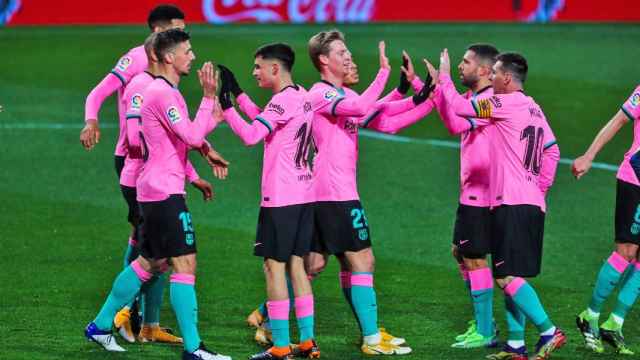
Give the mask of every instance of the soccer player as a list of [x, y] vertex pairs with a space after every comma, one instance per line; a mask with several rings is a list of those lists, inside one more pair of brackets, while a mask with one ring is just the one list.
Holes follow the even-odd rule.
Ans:
[[263, 258], [267, 288], [267, 303], [273, 337], [273, 346], [264, 352], [253, 355], [251, 360], [287, 359], [292, 356], [289, 333], [290, 300], [286, 277], [289, 273], [294, 295], [295, 310], [300, 336], [300, 343], [297, 347], [299, 357], [320, 358], [320, 352], [314, 340], [314, 304], [312, 290], [305, 271], [303, 257], [308, 254], [313, 232], [313, 208], [312, 175], [308, 160], [308, 151], [311, 144], [311, 132], [313, 111], [305, 89], [293, 82], [291, 72], [296, 57], [290, 46], [282, 43], [264, 45], [256, 51], [253, 74], [259, 87], [270, 89], [274, 94], [264, 110], [254, 117], [251, 125], [244, 121], [232, 105], [230, 83], [227, 73], [223, 67], [223, 87], [220, 97], [225, 119], [233, 131], [246, 145], [251, 146], [264, 140], [264, 152], [261, 193], [262, 197], [254, 254]]
[[201, 341], [197, 330], [197, 303], [195, 290], [196, 252], [196, 239], [191, 215], [186, 206], [184, 186], [188, 151], [193, 148], [208, 154], [208, 145], [204, 139], [222, 119], [220, 110], [214, 113], [216, 102], [216, 80], [212, 64], [207, 62], [198, 73], [204, 95], [197, 114], [193, 122], [189, 120], [186, 104], [177, 87], [181, 77], [188, 74], [195, 56], [191, 48], [188, 34], [178, 28], [157, 34], [154, 51], [159, 61], [157, 76], [145, 89], [142, 94], [144, 100], [140, 112], [142, 120], [142, 142], [144, 166], [136, 185], [137, 197], [144, 219], [142, 229], [144, 236], [139, 246], [141, 255], [119, 274], [105, 303], [95, 319], [86, 328], [85, 337], [110, 351], [125, 351], [116, 342], [111, 333], [111, 322], [115, 313], [138, 293], [142, 285], [158, 273], [164, 272], [170, 263], [173, 268], [173, 273], [170, 278], [170, 297], [184, 341], [183, 360], [229, 360], [231, 357], [220, 355], [207, 349]]
[[[619, 110], [597, 135], [585, 154], [575, 160], [572, 167], [573, 173], [578, 180], [588, 172], [596, 155], [618, 132], [628, 122], [633, 120], [634, 140], [619, 168], [617, 175], [615, 223], [615, 249], [602, 266], [597, 276], [595, 287], [588, 308], [578, 315], [577, 324], [585, 340], [586, 347], [600, 354], [604, 351], [601, 339], [609, 343], [621, 354], [634, 354], [625, 344], [622, 329], [625, 317], [637, 298], [640, 285], [640, 266], [638, 262], [638, 250], [640, 243], [640, 187], [639, 174], [640, 122], [634, 120], [640, 119], [640, 85], [633, 92]], [[599, 326], [599, 317], [604, 303], [618, 285], [620, 285], [616, 306], [606, 321]]]
[[499, 287], [505, 292], [507, 321], [509, 333], [507, 342], [502, 351], [489, 357], [493, 359], [528, 359], [524, 340], [525, 318], [529, 318], [541, 334], [535, 349], [535, 359], [546, 359], [566, 342], [565, 334], [551, 322], [542, 305], [535, 290], [524, 278], [537, 276], [540, 271], [542, 252], [545, 211], [545, 195], [553, 182], [559, 158], [559, 149], [554, 136], [539, 105], [523, 92], [528, 68], [526, 59], [517, 53], [504, 53], [499, 55], [493, 69], [492, 82], [495, 95], [487, 99], [468, 99], [458, 94], [451, 80], [449, 58], [446, 49], [441, 55], [439, 84], [447, 106], [460, 116], [478, 119], [473, 121], [450, 119], [468, 128], [490, 126], [489, 151], [492, 157], [489, 174], [489, 189], [491, 212], [491, 230], [493, 274]]
[[[451, 135], [460, 135], [460, 172], [461, 188], [453, 235], [452, 253], [458, 264], [460, 272], [472, 299], [474, 316], [467, 331], [457, 336], [453, 348], [470, 348], [495, 346], [497, 341], [493, 318], [493, 278], [486, 257], [491, 251], [489, 177], [490, 160], [489, 147], [489, 127], [475, 127], [477, 119], [460, 117], [446, 104], [442, 91], [437, 91], [434, 100], [436, 108], [445, 126]], [[467, 99], [481, 100], [489, 98], [494, 95], [491, 78], [498, 51], [492, 44], [473, 44], [467, 48], [458, 67], [459, 75], [462, 84], [469, 89], [463, 96]], [[427, 63], [431, 73], [435, 72], [431, 64]]]
[[363, 333], [362, 353], [376, 355], [406, 354], [412, 350], [407, 347], [400, 347], [384, 340], [377, 324], [378, 311], [373, 281], [374, 261], [368, 223], [357, 191], [356, 176], [358, 123], [353, 119], [365, 116], [374, 105], [384, 89], [391, 69], [384, 51], [384, 42], [379, 42], [380, 69], [374, 81], [360, 96], [351, 93], [347, 94], [343, 88], [343, 80], [351, 65], [351, 54], [345, 44], [344, 36], [337, 30], [319, 32], [309, 40], [309, 54], [313, 64], [320, 73], [321, 81], [315, 84], [309, 92], [314, 103], [315, 115], [313, 122], [313, 137], [318, 150], [314, 160], [314, 188], [316, 196], [316, 242], [314, 251], [327, 253], [335, 255], [347, 264], [351, 272], [342, 272], [341, 277], [344, 291], [347, 292]]
[[[90, 150], [99, 142], [101, 135], [98, 120], [98, 113], [105, 99], [117, 91], [117, 102], [119, 118], [119, 135], [115, 151], [115, 167], [118, 178], [120, 179], [127, 155], [126, 132], [125, 128], [126, 122], [126, 101], [123, 95], [124, 90], [128, 83], [137, 75], [144, 72], [148, 66], [148, 60], [143, 44], [130, 50], [120, 58], [111, 72], [106, 75], [103, 79], [90, 93], [87, 97], [85, 107], [85, 125], [80, 134], [80, 140], [85, 149]], [[147, 22], [152, 34], [174, 28], [185, 28], [184, 15], [180, 9], [172, 5], [161, 5], [156, 7], [149, 13]], [[131, 321], [131, 312], [125, 307], [114, 319], [115, 324], [122, 336], [129, 342], [135, 341]], [[137, 240], [136, 224], [131, 221], [136, 219], [130, 216], [129, 221], [132, 226], [123, 262], [127, 263], [135, 257], [135, 246]], [[123, 189], [122, 193], [129, 208], [129, 214], [133, 215], [137, 210], [131, 208], [132, 193]]]

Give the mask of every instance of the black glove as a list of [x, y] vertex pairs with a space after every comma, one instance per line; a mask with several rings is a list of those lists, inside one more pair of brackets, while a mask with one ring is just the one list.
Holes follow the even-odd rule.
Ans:
[[[400, 82], [397, 88], [398, 92], [399, 92], [404, 95], [407, 93], [410, 87], [410, 84], [404, 71], [401, 70], [400, 78]], [[403, 67], [406, 69], [408, 66], [408, 60], [407, 58], [403, 56]]]
[[233, 73], [230, 69], [223, 65], [217, 65], [222, 72], [222, 81], [228, 84], [228, 88], [231, 93], [236, 97], [237, 97], [244, 92], [240, 87]]
[[222, 110], [226, 110], [230, 108], [234, 106], [233, 105], [231, 98], [231, 92], [223, 88], [219, 95], [219, 100]]
[[428, 74], [425, 80], [424, 85], [420, 91], [411, 98], [416, 106], [426, 101], [431, 93], [435, 88], [435, 87], [436, 86], [431, 84], [433, 80], [430, 74]]

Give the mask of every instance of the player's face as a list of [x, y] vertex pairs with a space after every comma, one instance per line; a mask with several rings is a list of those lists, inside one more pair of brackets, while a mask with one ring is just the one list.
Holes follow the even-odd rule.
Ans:
[[352, 62], [348, 72], [345, 77], [343, 81], [344, 85], [347, 86], [351, 86], [355, 85], [359, 83], [359, 77], [358, 68], [356, 63]]
[[329, 53], [326, 57], [327, 61], [327, 66], [330, 72], [335, 76], [340, 78], [344, 78], [349, 71], [352, 61], [351, 54], [346, 46], [343, 41], [339, 40], [335, 40], [330, 43], [329, 47], [330, 49]]
[[469, 88], [473, 87], [477, 83], [479, 79], [478, 75], [479, 65], [476, 59], [476, 55], [474, 51], [467, 50], [464, 55], [462, 60], [458, 66], [460, 80], [463, 85]]
[[254, 68], [252, 74], [256, 80], [259, 87], [262, 88], [271, 88], [274, 82], [278, 69], [278, 64], [273, 60], [266, 60], [260, 56], [255, 58], [254, 64]]
[[183, 19], [172, 19], [170, 22], [165, 25], [161, 26], [155, 26], [154, 28], [154, 32], [163, 32], [172, 29], [179, 29], [184, 30], [186, 26], [186, 25]]
[[173, 61], [173, 65], [176, 70], [180, 76], [184, 76], [189, 74], [192, 62], [196, 58], [189, 41], [185, 41], [177, 45], [173, 52], [172, 52], [174, 60]]
[[492, 84], [494, 91], [494, 93], [499, 94], [506, 93], [506, 88], [510, 80], [506, 73], [502, 69], [502, 62], [498, 61], [493, 67], [492, 75], [491, 76]]

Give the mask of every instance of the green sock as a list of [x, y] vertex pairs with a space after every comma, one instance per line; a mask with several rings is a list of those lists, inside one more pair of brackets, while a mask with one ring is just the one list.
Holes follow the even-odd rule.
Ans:
[[131, 266], [127, 266], [116, 278], [111, 291], [107, 299], [94, 321], [94, 322], [99, 329], [106, 331], [112, 328], [113, 319], [116, 313], [126, 304], [133, 299], [140, 289], [142, 282], [138, 277], [136, 273]]
[[[197, 327], [198, 317], [198, 311], [195, 287], [194, 289], [195, 276], [186, 274], [174, 274], [171, 276], [170, 293], [170, 298], [184, 342], [184, 348], [187, 352], [192, 353], [198, 349], [201, 342]], [[180, 280], [180, 276], [192, 276], [193, 282]]]

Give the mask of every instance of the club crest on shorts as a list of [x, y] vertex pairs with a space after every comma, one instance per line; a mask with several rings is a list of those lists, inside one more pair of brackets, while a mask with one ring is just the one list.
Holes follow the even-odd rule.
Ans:
[[134, 94], [131, 99], [131, 109], [136, 110], [140, 110], [143, 102], [143, 98], [141, 94]]
[[181, 117], [177, 107], [173, 106], [172, 106], [167, 109], [167, 115], [172, 124], [174, 124], [178, 123], [181, 119]]
[[358, 231], [358, 234], [359, 240], [364, 241], [368, 240], [369, 238], [369, 236], [368, 229], [364, 228]]
[[127, 56], [124, 56], [119, 60], [117, 65], [116, 66], [117, 70], [124, 72], [131, 64], [133, 62], [131, 57]]
[[640, 103], [640, 93], [635, 93], [631, 96], [630, 103], [633, 108], [636, 108]]

